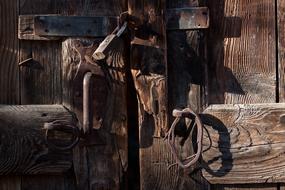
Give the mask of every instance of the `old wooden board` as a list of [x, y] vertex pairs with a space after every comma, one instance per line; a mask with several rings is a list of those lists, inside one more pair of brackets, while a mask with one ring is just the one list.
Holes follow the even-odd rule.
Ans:
[[[93, 118], [94, 118], [93, 128], [100, 129], [98, 132], [104, 143], [100, 144], [92, 144], [89, 146], [81, 146], [74, 150], [74, 167], [79, 189], [115, 189], [124, 188], [123, 175], [127, 168], [128, 163], [127, 154], [127, 108], [127, 99], [125, 70], [127, 63], [126, 48], [124, 40], [120, 38], [116, 48], [108, 53], [106, 61], [104, 64], [104, 71], [108, 77], [103, 77], [95, 76], [94, 84], [92, 88], [94, 92], [93, 102], [94, 112]], [[101, 38], [69, 38], [62, 42], [63, 70], [62, 76], [63, 80], [63, 92], [64, 96], [63, 101], [64, 105], [70, 108], [82, 118], [82, 87], [83, 81], [75, 81], [74, 77], [80, 63], [86, 61], [85, 56], [86, 55], [91, 57], [95, 50], [103, 39]], [[118, 0], [110, 0], [91, 3], [86, 2], [85, 8], [79, 7], [74, 11], [73, 15], [92, 16], [117, 16], [126, 9], [126, 1]], [[79, 53], [84, 51], [84, 54]]]
[[[93, 128], [97, 130], [100, 129], [99, 134], [105, 143], [91, 145], [86, 147], [82, 146], [75, 150], [75, 155], [74, 159], [75, 165], [75, 173], [79, 181], [79, 187], [88, 189], [104, 187], [108, 187], [111, 189], [117, 189], [121, 184], [123, 175], [123, 171], [127, 169], [127, 138], [126, 87], [125, 70], [124, 47], [124, 43], [121, 39], [118, 48], [108, 54], [108, 71], [111, 77], [110, 80], [104, 77], [96, 76], [92, 88], [94, 93], [93, 102], [94, 111], [93, 120]], [[74, 81], [75, 74], [80, 61], [84, 61], [76, 49], [78, 43], [85, 44], [82, 48], [87, 50], [87, 55], [91, 56], [94, 51], [92, 44], [96, 47], [102, 39], [84, 39], [69, 39], [63, 42], [63, 56], [64, 64], [63, 77], [65, 80], [63, 88], [65, 96], [64, 100], [64, 104], [74, 110], [82, 119], [82, 88], [83, 80], [79, 81]], [[76, 58], [72, 61], [70, 57]], [[91, 172], [85, 172], [89, 170]]]
[[244, 184], [240, 185], [217, 185], [214, 187], [210, 189], [213, 190], [261, 190], [259, 189], [266, 190], [283, 190], [282, 187], [280, 188], [275, 184]]
[[[168, 57], [168, 74], [169, 110], [180, 108], [190, 107], [196, 111], [199, 112], [204, 108], [205, 96], [204, 80], [206, 59], [205, 52], [205, 34], [203, 31], [193, 30], [182, 30], [178, 31], [167, 31]], [[209, 185], [202, 176], [201, 171], [194, 169], [200, 165], [198, 164], [186, 170], [180, 168], [176, 166], [172, 168], [173, 176], [176, 176], [171, 181], [171, 183], [177, 183], [174, 189], [210, 189]], [[192, 139], [187, 131], [187, 127], [182, 124], [177, 127], [179, 130], [176, 141], [177, 141], [176, 146], [179, 147], [179, 154], [182, 158], [193, 154], [193, 148]], [[183, 7], [190, 7], [203, 6], [203, 1], [184, 1], [168, 1], [168, 9]], [[171, 116], [171, 122], [174, 120]], [[169, 152], [169, 149], [165, 150]]]
[[[31, 42], [33, 41], [20, 40], [19, 62], [21, 62], [31, 58], [33, 59], [28, 63], [20, 67], [20, 82], [21, 90], [20, 92], [21, 104], [46, 104], [61, 103], [62, 98], [61, 87], [61, 45], [59, 42], [41, 41]], [[54, 14], [59, 12], [59, 10], [63, 10], [60, 4], [53, 5], [54, 1], [51, 0], [40, 3], [33, 0], [30, 0], [20, 4], [20, 15], [33, 14]], [[43, 3], [46, 6], [42, 6]]]
[[[222, 104], [238, 103], [242, 104], [251, 103], [274, 103], [278, 98], [277, 85], [276, 51], [275, 10], [276, 6], [274, 1], [260, 0], [241, 1], [223, 0], [221, 1], [208, 1], [207, 5], [210, 11], [210, 16], [211, 26], [208, 34], [208, 58], [209, 62], [207, 79], [208, 89], [208, 104], [213, 104], [217, 103]], [[230, 185], [232, 186], [224, 186], [225, 189], [245, 189], [241, 186]], [[249, 188], [254, 189], [260, 189], [261, 187], [252, 183]], [[223, 189], [222, 185], [217, 186], [214, 185], [211, 187]], [[275, 189], [279, 188], [277, 183]]]
[[284, 118], [285, 110], [284, 111], [285, 104], [248, 104], [246, 105], [233, 104], [229, 105], [213, 105], [206, 109], [201, 116], [205, 125], [205, 129], [203, 141], [203, 147], [204, 151], [202, 156], [203, 162], [203, 175], [210, 183], [229, 184], [258, 183], [273, 183], [285, 181], [284, 170], [284, 166], [285, 142], [284, 138], [285, 128]]
[[[28, 66], [20, 67], [20, 99], [22, 104], [45, 104], [62, 103], [62, 95], [61, 62], [61, 43], [56, 41], [38, 41], [20, 40], [20, 49], [18, 54], [19, 58], [19, 63], [29, 58], [34, 59], [26, 65]], [[49, 14], [64, 14], [69, 7], [64, 0], [21, 0], [18, 7], [20, 15]], [[70, 183], [75, 184], [75, 178], [70, 176], [69, 181], [65, 180], [65, 173], [56, 177], [41, 175], [43, 176], [21, 176], [22, 182], [22, 190], [26, 187], [31, 190], [38, 190], [38, 181], [42, 181], [44, 177], [46, 180], [46, 184], [48, 183], [51, 185], [42, 185], [41, 190], [47, 190], [54, 189], [51, 187], [57, 186], [57, 189], [62, 190], [67, 188], [63, 188]]]
[[0, 176], [0, 190], [21, 190], [21, 177], [17, 176]]
[[57, 150], [50, 146], [50, 143], [60, 146], [67, 144], [72, 143], [72, 135], [70, 134], [59, 132], [49, 132], [49, 141], [46, 140], [46, 130], [43, 128], [55, 121], [59, 121], [63, 124], [69, 124], [76, 127], [77, 123], [77, 119], [66, 109], [62, 106], [43, 105], [39, 106], [12, 106], [0, 105], [0, 123], [1, 139], [2, 137], [0, 148], [0, 175], [10, 175], [14, 174], [18, 175], [29, 174], [61, 174], [70, 170], [72, 166], [72, 150], [57, 151]]
[[275, 23], [275, 1], [263, 0], [236, 1], [234, 0], [224, 0], [220, 1], [208, 1], [207, 5], [210, 10], [210, 14], [211, 26], [209, 30], [208, 44], [209, 56], [209, 83], [209, 104], [222, 103], [220, 104], [233, 103], [272, 103], [276, 101], [276, 46]]
[[279, 92], [279, 101], [281, 102], [285, 102], [285, 72], [284, 74], [285, 66], [285, 25], [284, 27], [285, 19], [285, 1], [283, 0], [278, 0], [277, 3], [277, 18], [278, 36], [278, 71], [277, 69], [278, 73], [279, 84], [278, 88]]
[[118, 19], [117, 17], [97, 17], [75, 16], [70, 16], [48, 15], [19, 15], [19, 31], [18, 36], [20, 39], [35, 40], [55, 40], [59, 39], [63, 37], [102, 37], [107, 35], [114, 30], [114, 26], [116, 26]]
[[160, 154], [168, 148], [164, 143], [162, 137], [166, 131], [168, 126], [167, 105], [167, 98], [166, 75], [167, 70], [166, 59], [166, 26], [164, 22], [162, 12], [165, 11], [165, 1], [156, 0], [154, 1], [139, 1], [129, 0], [129, 14], [141, 19], [143, 25], [139, 27], [135, 34], [136, 37], [149, 42], [150, 46], [139, 45], [133, 44], [131, 47], [131, 70], [136, 90], [138, 95], [139, 106], [140, 154], [140, 189], [144, 190], [149, 189], [173, 189], [174, 185], [164, 182], [170, 182], [172, 177], [173, 177], [171, 172], [167, 170], [168, 154]]
[[18, 53], [19, 43], [16, 32], [17, 30], [18, 4], [18, 1], [13, 1], [5, 0], [1, 2], [0, 11], [1, 16], [0, 17], [0, 55], [1, 59], [0, 64], [0, 103], [5, 104], [12, 104], [19, 103], [19, 70], [17, 65], [18, 63], [18, 56], [17, 58]]

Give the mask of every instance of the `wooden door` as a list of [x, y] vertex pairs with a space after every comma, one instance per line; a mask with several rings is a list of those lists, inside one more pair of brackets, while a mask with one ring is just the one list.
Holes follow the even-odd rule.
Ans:
[[[146, 92], [154, 78], [145, 77], [147, 81], [143, 86], [137, 74], [134, 78], [139, 96], [140, 129], [140, 189], [277, 189], [284, 189], [284, 174], [284, 156], [282, 120], [284, 112], [284, 71], [283, 44], [284, 32], [283, 28], [284, 16], [284, 1], [262, 0], [212, 0], [207, 2], [199, 1], [144, 1], [144, 10], [147, 15], [150, 9], [159, 5], [162, 9], [206, 5], [210, 10], [210, 27], [207, 32], [199, 31], [160, 31], [160, 35], [167, 35], [163, 42], [168, 51], [154, 51], [144, 54], [140, 61], [135, 54], [138, 47], [133, 47], [132, 61], [150, 67], [158, 63], [167, 68], [165, 73], [160, 73], [161, 77], [166, 77], [166, 90], [157, 85], [157, 91], [163, 94], [167, 94], [167, 119], [162, 115], [156, 115], [148, 107], [148, 101]], [[165, 142], [159, 133], [165, 123], [156, 124], [158, 119], [172, 122], [171, 110], [175, 108], [189, 107], [201, 113], [201, 118], [205, 122], [204, 141], [204, 148], [211, 148], [203, 152], [200, 163], [187, 170], [182, 169], [177, 166], [169, 168], [174, 161]], [[177, 129], [177, 147], [182, 158], [194, 152], [191, 141], [185, 141], [185, 131]], [[154, 60], [150, 58], [154, 53], [157, 57], [166, 55], [167, 59]], [[135, 10], [142, 6], [134, 3]], [[217, 128], [208, 126], [213, 124]]]
[[[75, 43], [83, 43], [82, 47], [86, 49], [97, 46], [102, 40], [102, 36], [98, 38], [69, 37], [61, 38], [44, 38], [34, 35], [33, 28], [33, 15], [97, 16], [108, 17], [116, 17], [127, 9], [127, 1], [116, 1], [62, 0], [21, 0], [9, 1], [3, 0], [0, 4], [0, 11], [1, 15], [0, 22], [0, 60], [0, 104], [20, 104], [27, 105], [44, 104], [48, 105], [55, 104], [61, 104], [71, 111], [76, 113], [79, 120], [82, 115], [82, 86], [75, 88], [73, 83], [74, 75], [82, 57], [76, 50]], [[117, 56], [108, 60], [114, 70], [120, 66], [120, 74], [113, 70], [111, 75], [115, 75], [122, 80], [111, 84], [111, 93], [103, 95], [107, 101], [105, 110], [96, 110], [96, 118], [99, 112], [110, 114], [103, 119], [98, 117], [94, 125], [102, 125], [107, 126], [98, 132], [103, 139], [104, 143], [85, 146], [78, 145], [73, 151], [72, 163], [67, 171], [58, 173], [46, 172], [31, 175], [24, 172], [9, 173], [0, 177], [0, 190], [51, 189], [55, 190], [72, 189], [124, 189], [123, 181], [127, 166], [127, 134], [126, 91], [125, 72], [124, 47], [120, 47], [120, 52], [112, 52]], [[52, 156], [46, 160], [50, 165], [50, 169], [55, 167]], [[104, 82], [102, 89], [94, 88], [98, 94], [104, 92]], [[102, 107], [101, 99], [93, 104], [98, 107]], [[13, 167], [21, 167], [21, 162], [16, 162]], [[19, 23], [20, 15], [27, 19]], [[35, 159], [41, 162], [41, 154]], [[14, 153], [21, 152], [21, 143], [19, 149]], [[7, 163], [2, 163], [4, 169]], [[98, 78], [95, 83], [100, 82]], [[9, 163], [14, 161], [10, 159]]]
[[[130, 144], [130, 157], [139, 159], [130, 163], [128, 181], [129, 189], [164, 189], [261, 189], [272, 190], [285, 189], [283, 169], [284, 156], [282, 134], [285, 95], [284, 90], [284, 22], [285, 4], [284, 0], [211, 0], [207, 1], [197, 0], [192, 1], [184, 0], [105, 1], [93, 0], [3, 0], [0, 4], [0, 57], [0, 104], [62, 104], [80, 115], [80, 105], [77, 101], [81, 97], [72, 83], [74, 70], [80, 59], [74, 48], [78, 41], [88, 46], [93, 43], [97, 44], [103, 39], [70, 38], [66, 39], [38, 41], [27, 40], [18, 40], [18, 15], [51, 14], [101, 16], [117, 16], [124, 11], [140, 18], [146, 23], [135, 36], [149, 39], [148, 46], [132, 43], [129, 55], [121, 53], [127, 63], [130, 57], [130, 71], [126, 75], [129, 82], [128, 91], [131, 87], [132, 80], [136, 89], [138, 101], [133, 91], [129, 94], [125, 94], [125, 86], [121, 87], [116, 86], [113, 98], [114, 103], [111, 109], [115, 119], [111, 128], [112, 132], [102, 131], [108, 145], [74, 149], [74, 167], [68, 172], [55, 175], [16, 175], [0, 177], [0, 189], [6, 190], [43, 189], [127, 189], [124, 173], [128, 164], [126, 119], [130, 117], [135, 121], [129, 121], [132, 136], [139, 130], [139, 137], [129, 137], [129, 144], [138, 141], [140, 147]], [[176, 166], [168, 168], [175, 162], [163, 137], [173, 119], [170, 112], [175, 108], [190, 107], [201, 114], [201, 118], [207, 121], [214, 116], [219, 120], [210, 121], [224, 127], [224, 131], [213, 130], [209, 124], [204, 123], [210, 134], [205, 136], [204, 146], [210, 145], [207, 139], [212, 138], [214, 145], [210, 151], [203, 153], [201, 161], [191, 168], [185, 170]], [[164, 15], [167, 9], [191, 7], [206, 6], [210, 9], [210, 28], [206, 30], [167, 30]], [[185, 130], [177, 131], [177, 144], [180, 148], [180, 156], [192, 154], [194, 148], [190, 139], [185, 139]], [[231, 135], [219, 137], [221, 133], [236, 130], [230, 126], [244, 126], [239, 134], [245, 134], [240, 140], [237, 134], [233, 140]], [[134, 109], [139, 101], [138, 126], [136, 130], [136, 111], [131, 110], [126, 117], [126, 105]], [[19, 67], [18, 63], [33, 57], [33, 62], [26, 67]], [[246, 147], [239, 147], [238, 140], [249, 143]], [[210, 171], [212, 162], [218, 167], [218, 171]], [[236, 117], [236, 113], [243, 116], [238, 121], [230, 118]], [[249, 169], [254, 163], [258, 168], [254, 172]], [[221, 150], [215, 151], [220, 143], [225, 143]], [[244, 155], [241, 148], [246, 148], [254, 152], [246, 151]], [[128, 102], [121, 98], [129, 96]], [[218, 153], [227, 153], [225, 158]], [[219, 171], [223, 157], [225, 161]]]

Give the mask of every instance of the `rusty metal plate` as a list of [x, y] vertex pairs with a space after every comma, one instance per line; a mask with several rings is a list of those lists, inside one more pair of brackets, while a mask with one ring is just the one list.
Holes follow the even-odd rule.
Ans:
[[192, 7], [190, 8], [184, 8], [168, 9], [167, 12], [166, 16], [167, 22], [167, 30], [181, 30], [200, 29], [204, 29], [209, 27], [209, 9], [206, 7]]
[[114, 30], [117, 25], [118, 19], [117, 17], [94, 17], [72, 16], [51, 16], [39, 15], [34, 17], [34, 34], [38, 36], [65, 37], [103, 37], [107, 35]]

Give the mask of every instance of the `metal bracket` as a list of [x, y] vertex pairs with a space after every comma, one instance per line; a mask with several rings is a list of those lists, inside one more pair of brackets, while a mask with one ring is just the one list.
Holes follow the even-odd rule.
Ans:
[[70, 16], [48, 15], [20, 15], [18, 20], [19, 24], [18, 36], [19, 39], [32, 40], [58, 40], [65, 37], [104, 37], [108, 35], [118, 24], [118, 17], [96, 17], [74, 16]]

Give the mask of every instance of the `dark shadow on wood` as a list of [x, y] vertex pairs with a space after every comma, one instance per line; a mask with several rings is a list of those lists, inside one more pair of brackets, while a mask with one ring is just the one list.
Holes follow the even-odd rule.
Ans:
[[207, 41], [208, 49], [208, 80], [207, 82], [209, 94], [208, 99], [208, 104], [223, 104], [225, 101], [225, 92], [237, 94], [245, 94], [241, 86], [235, 76], [230, 69], [225, 67], [224, 60], [224, 38], [237, 38], [241, 36], [242, 23], [242, 19], [239, 17], [225, 17], [224, 13], [225, 7], [225, 0], [219, 1], [208, 1], [207, 5], [210, 11], [210, 27], [208, 31], [208, 43]]
[[[224, 123], [217, 118], [209, 114], [200, 114], [201, 119], [203, 123], [206, 127], [204, 128], [210, 127], [217, 131], [219, 135], [219, 143], [218, 148], [221, 154], [220, 156], [214, 158], [206, 163], [203, 159], [203, 157], [202, 156], [201, 162], [203, 168], [210, 174], [214, 176], [221, 177], [226, 175], [230, 172], [233, 167], [233, 158], [229, 148], [231, 147], [230, 140], [230, 135]], [[221, 160], [221, 165], [223, 166], [217, 170], [213, 170], [208, 166], [210, 165], [217, 160]], [[207, 151], [207, 149], [211, 148], [212, 144], [211, 138], [211, 134], [208, 133], [210, 147], [207, 147], [203, 152]]]

